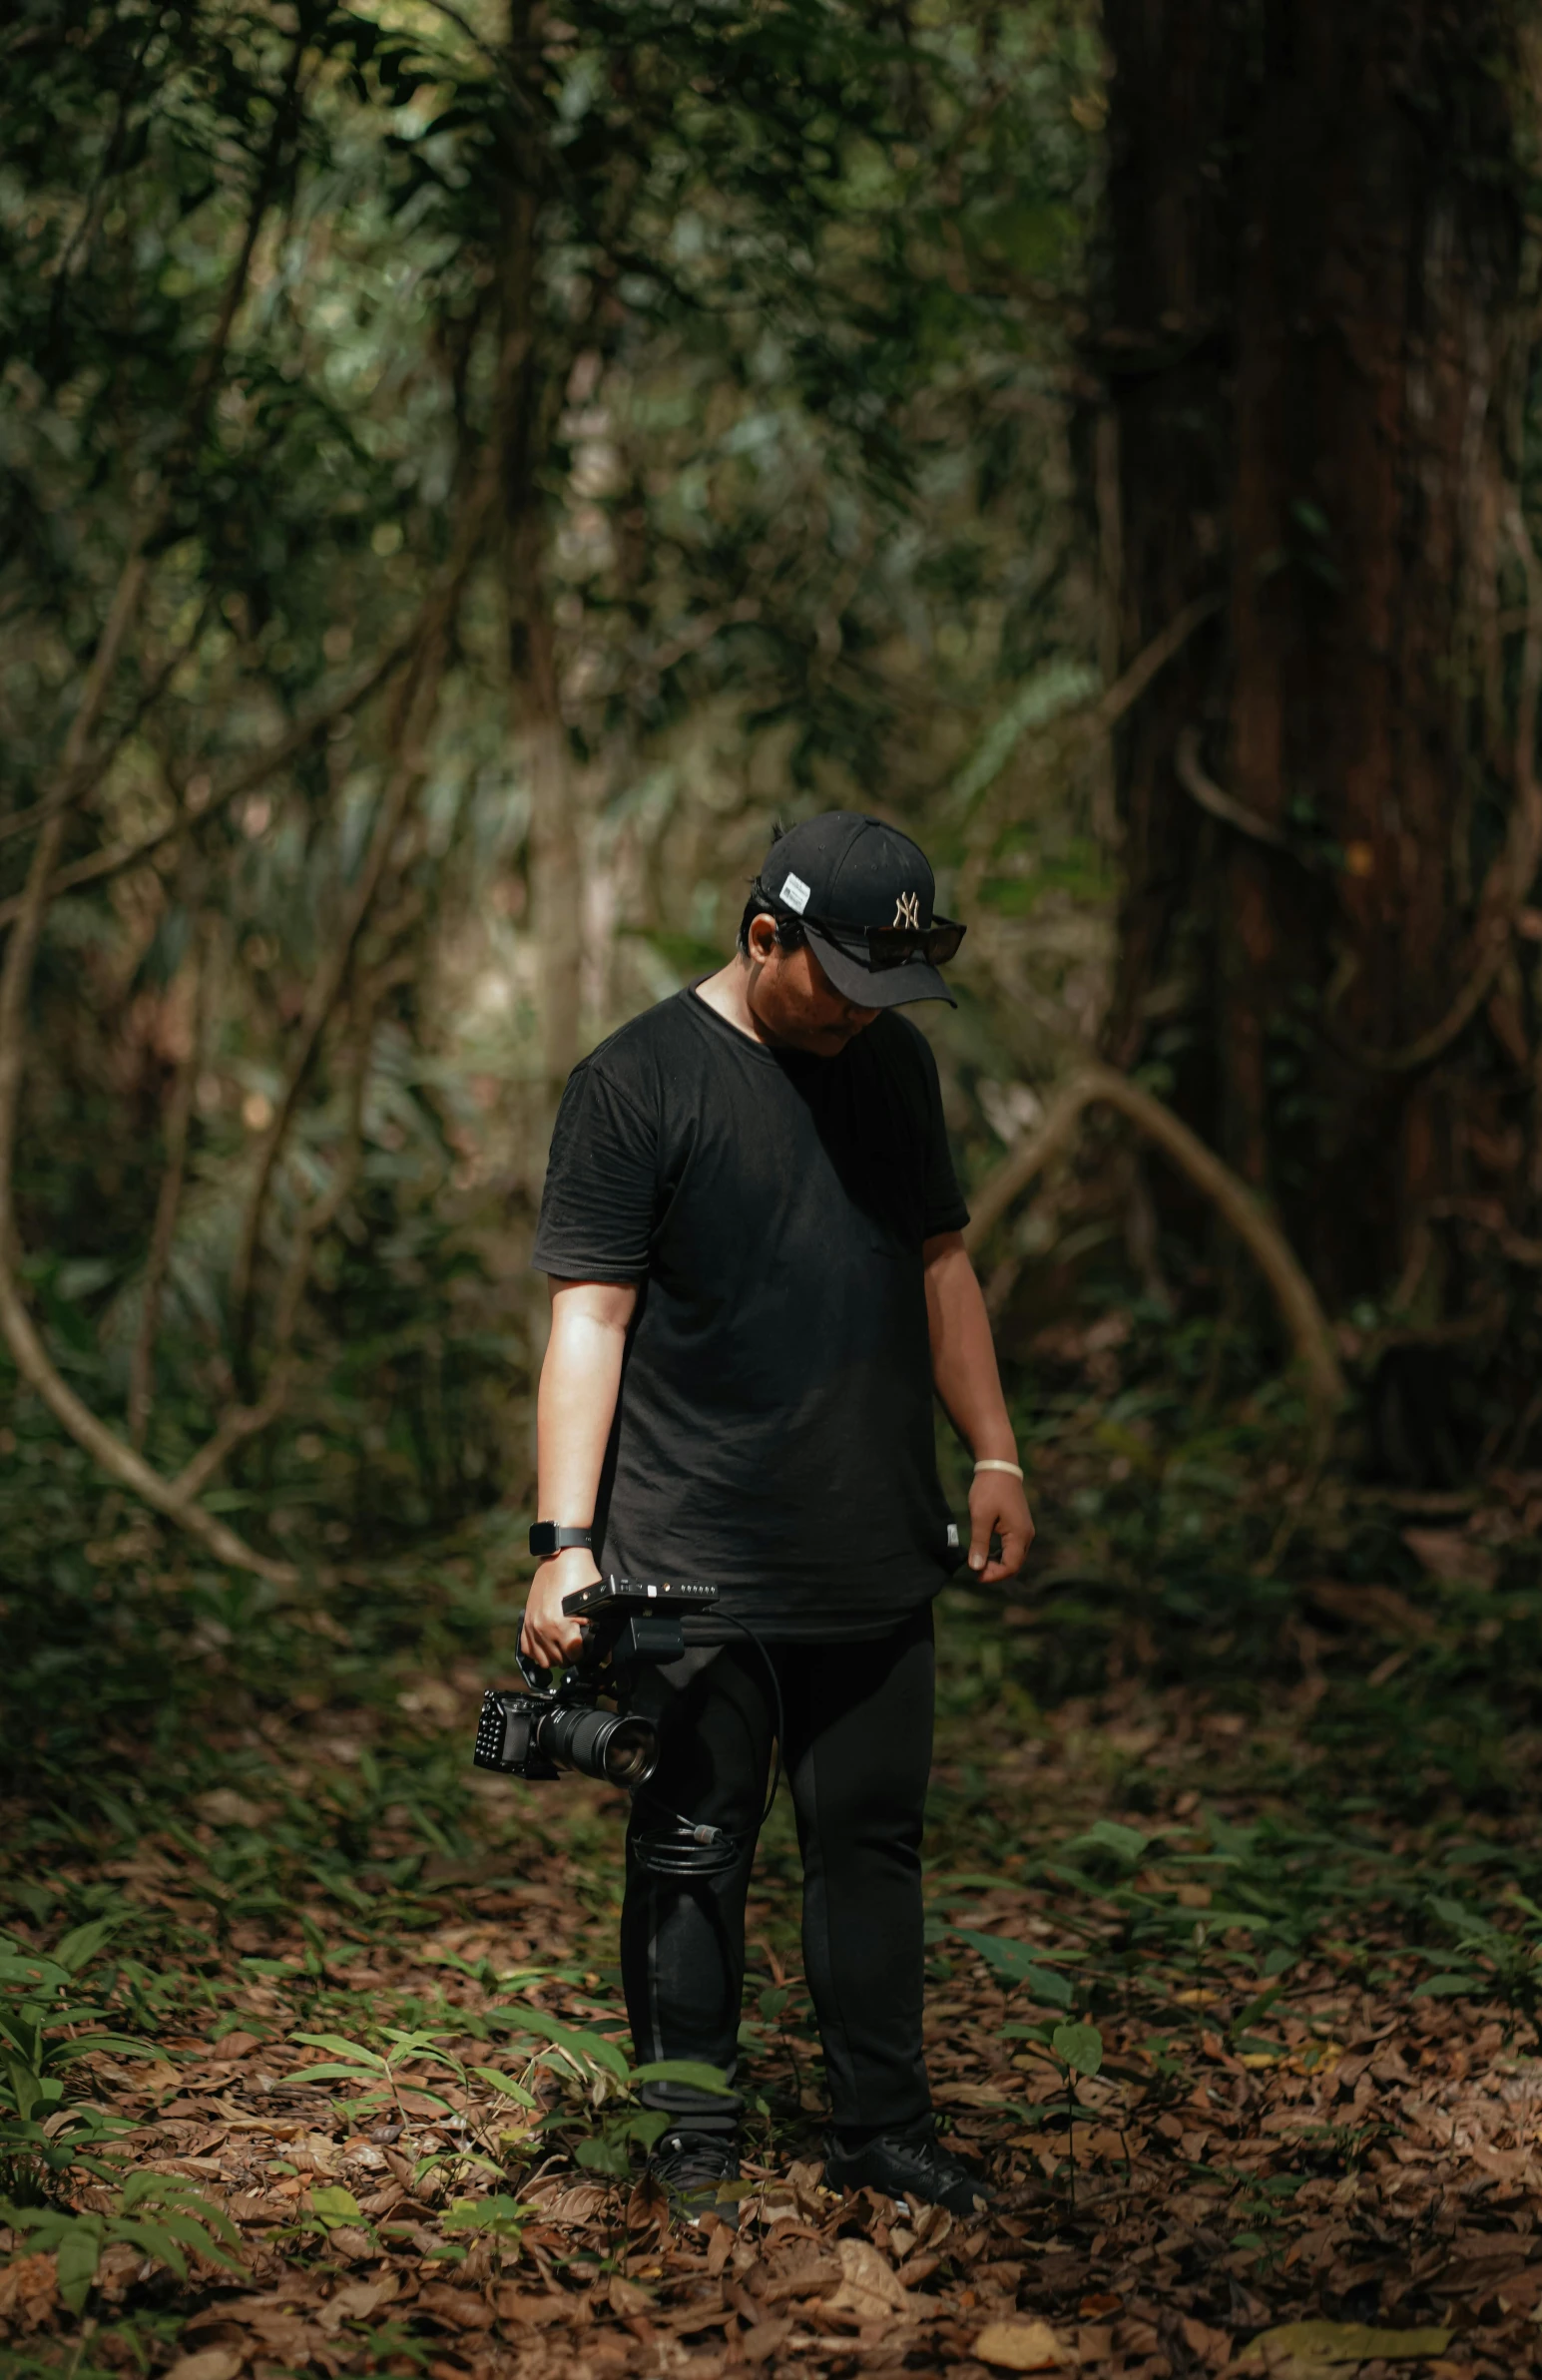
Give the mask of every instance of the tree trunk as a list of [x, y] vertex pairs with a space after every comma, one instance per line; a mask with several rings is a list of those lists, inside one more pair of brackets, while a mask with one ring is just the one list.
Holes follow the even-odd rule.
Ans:
[[[1512, 0], [1107, 0], [1112, 81], [1108, 366], [1122, 477], [1122, 654], [1132, 656], [1195, 594], [1219, 588], [1228, 608], [1165, 674], [1120, 742], [1117, 793], [1126, 858], [1121, 971], [1108, 1042], [1120, 1064], [1167, 1058], [1180, 1104], [1245, 1178], [1274, 1199], [1325, 1303], [1385, 1300], [1452, 1196], [1495, 1200], [1513, 1223], [1526, 1203], [1531, 1072], [1507, 943], [1536, 867], [1533, 698], [1525, 684], [1542, 622], [1501, 617], [1500, 596], [1523, 599], [1536, 571], [1516, 532], [1507, 391], [1516, 384], [1521, 248], [1507, 74], [1516, 46]], [[1199, 732], [1187, 790], [1177, 761], [1186, 727]]]

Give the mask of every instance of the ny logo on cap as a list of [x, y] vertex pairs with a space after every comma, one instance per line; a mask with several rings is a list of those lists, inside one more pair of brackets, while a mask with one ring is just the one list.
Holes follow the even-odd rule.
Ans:
[[919, 893], [903, 893], [897, 896], [893, 926], [919, 930]]

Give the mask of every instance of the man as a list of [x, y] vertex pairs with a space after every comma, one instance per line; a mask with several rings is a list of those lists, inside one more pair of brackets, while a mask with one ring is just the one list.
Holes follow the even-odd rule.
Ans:
[[[919, 1851], [933, 1724], [932, 1599], [962, 1559], [934, 1466], [932, 1388], [975, 1457], [967, 1562], [986, 1584], [1015, 1574], [1034, 1535], [982, 1297], [960, 1234], [967, 1216], [948, 1154], [934, 1059], [900, 1006], [950, 996], [938, 972], [964, 931], [933, 916], [933, 872], [913, 841], [874, 818], [836, 811], [796, 825], [774, 842], [744, 914], [737, 955], [725, 968], [625, 1026], [573, 1073], [557, 1121], [533, 1262], [552, 1277], [552, 1331], [538, 1392], [538, 1552], [522, 1644], [548, 1667], [568, 1662], [581, 1637], [562, 1600], [603, 1573], [713, 1580], [721, 1601], [690, 1629], [686, 1659], [646, 1676], [635, 1701], [660, 1727], [660, 1767], [633, 1802], [622, 1930], [622, 1972], [639, 2060], [700, 2060], [734, 2077], [743, 1980], [745, 1901], [774, 1734], [792, 1793], [804, 1870], [804, 1963], [823, 2043], [831, 2106], [825, 2179], [969, 2211], [989, 2198], [982, 2176], [936, 2139], [922, 2053], [923, 1934]], [[646, 2095], [672, 2119], [652, 2161], [679, 2212], [731, 2205], [742, 2101], [660, 2083]]]

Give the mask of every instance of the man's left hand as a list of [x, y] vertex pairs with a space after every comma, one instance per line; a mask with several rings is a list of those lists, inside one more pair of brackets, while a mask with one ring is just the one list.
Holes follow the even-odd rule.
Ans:
[[[990, 1584], [1018, 1575], [1036, 1533], [1023, 1484], [1007, 1472], [985, 1471], [975, 1473], [968, 1498], [970, 1525], [969, 1571], [981, 1584]], [[1000, 1533], [1001, 1558], [990, 1559], [991, 1534]]]

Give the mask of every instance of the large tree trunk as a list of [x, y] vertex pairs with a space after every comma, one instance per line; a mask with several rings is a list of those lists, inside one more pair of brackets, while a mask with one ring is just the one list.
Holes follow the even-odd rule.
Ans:
[[[1281, 1211], [1319, 1291], [1336, 1308], [1388, 1295], [1451, 1197], [1496, 1199], [1513, 1222], [1525, 1203], [1531, 1082], [1508, 931], [1537, 865], [1525, 596], [1506, 393], [1514, 384], [1521, 246], [1505, 67], [1516, 52], [1511, 0], [1107, 0], [1113, 55], [1109, 372], [1122, 461], [1122, 652], [1132, 656], [1194, 595], [1215, 588], [1227, 608], [1165, 676], [1124, 737], [1118, 766], [1128, 879], [1110, 1053], [1125, 1064], [1171, 1053], [1180, 1104]], [[1442, 1260], [1426, 1270], [1425, 1297], [1457, 1289]], [[1519, 624], [1505, 633], [1501, 573]], [[1231, 817], [1202, 807], [1219, 785]]]

